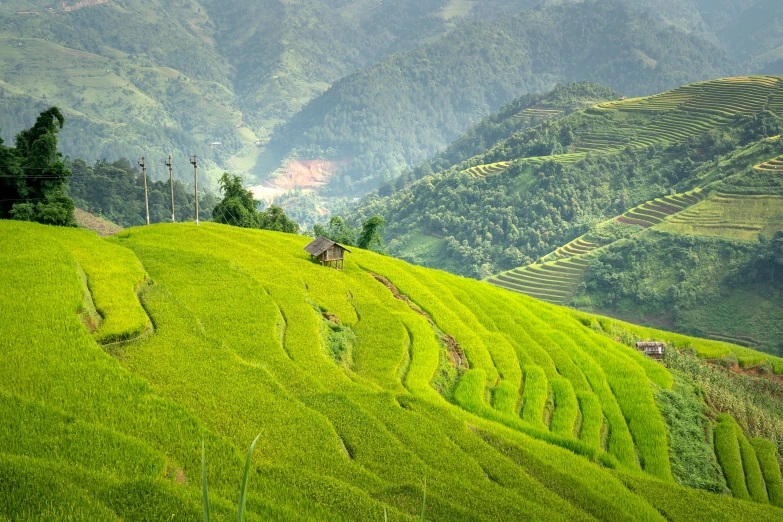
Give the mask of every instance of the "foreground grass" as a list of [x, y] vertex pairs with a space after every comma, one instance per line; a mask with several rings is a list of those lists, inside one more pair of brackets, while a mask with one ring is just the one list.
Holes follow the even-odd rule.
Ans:
[[[660, 500], [640, 492], [642, 483], [677, 496], [681, 490], [672, 480], [664, 421], [652, 390], [672, 388], [672, 376], [664, 368], [583, 323], [574, 313], [470, 281], [364, 252], [355, 252], [341, 273], [312, 264], [302, 250], [307, 238], [213, 225], [163, 225], [130, 230], [107, 242], [85, 231], [63, 231], [36, 225], [1, 222], [0, 374], [0, 472], [11, 479], [0, 484], [0, 516], [13, 519], [58, 518], [125, 519], [202, 518], [204, 513], [202, 439], [207, 459], [211, 520], [234, 519], [247, 443], [260, 433], [250, 465], [245, 515], [250, 520], [420, 520], [424, 505], [426, 520], [664, 520]], [[97, 282], [89, 288], [105, 322], [131, 338], [148, 321], [155, 329], [129, 343], [100, 345], [109, 340], [89, 333], [78, 316], [84, 293], [76, 263]], [[443, 335], [449, 335], [468, 361], [451, 403], [430, 386], [447, 348]], [[323, 332], [337, 323], [355, 333], [350, 356], [337, 365]], [[716, 495], [697, 494], [688, 508], [720, 511], [737, 501]], [[748, 520], [779, 520], [781, 512], [768, 505], [761, 510], [748, 502]], [[411, 303], [398, 298], [368, 272], [385, 276]], [[100, 307], [102, 291], [117, 304]], [[767, 476], [770, 461], [767, 452], [761, 471]], [[426, 477], [426, 505], [422, 493], [422, 477]]]

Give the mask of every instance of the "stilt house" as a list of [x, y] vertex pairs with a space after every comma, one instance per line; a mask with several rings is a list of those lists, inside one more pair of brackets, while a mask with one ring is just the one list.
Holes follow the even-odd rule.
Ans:
[[637, 342], [636, 345], [637, 349], [644, 352], [648, 356], [658, 360], [664, 359], [663, 358], [665, 350], [665, 346], [663, 342]]
[[325, 237], [318, 237], [303, 249], [311, 254], [312, 258], [319, 261], [322, 266], [330, 266], [338, 270], [344, 267], [345, 252], [351, 252], [347, 248]]

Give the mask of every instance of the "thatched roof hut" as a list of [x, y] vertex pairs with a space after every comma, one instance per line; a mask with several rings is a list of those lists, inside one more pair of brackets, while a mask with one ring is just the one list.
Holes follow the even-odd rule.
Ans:
[[659, 360], [663, 358], [665, 351], [665, 344], [662, 342], [652, 342], [649, 341], [645, 342], [636, 342], [636, 348], [641, 351], [644, 351], [645, 355]]
[[345, 252], [351, 252], [349, 249], [325, 237], [320, 236], [305, 247], [304, 250], [311, 254], [311, 257], [318, 260], [322, 266], [331, 266], [337, 269], [342, 269], [344, 265]]

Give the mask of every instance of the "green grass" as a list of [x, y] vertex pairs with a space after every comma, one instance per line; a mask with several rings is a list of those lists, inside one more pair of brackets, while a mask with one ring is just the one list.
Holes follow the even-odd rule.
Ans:
[[753, 438], [749, 440], [754, 449], [759, 463], [770, 502], [774, 505], [779, 507], [783, 507], [783, 483], [781, 479], [781, 470], [776, 456], [777, 448], [773, 443], [765, 439]]
[[756, 454], [754, 449], [740, 429], [737, 427], [737, 438], [739, 443], [745, 475], [748, 490], [752, 499], [757, 502], [764, 503], [768, 502], [768, 497], [764, 480]]
[[601, 444], [601, 430], [604, 423], [604, 416], [602, 411], [600, 402], [595, 394], [584, 392], [578, 392], [577, 397], [580, 406], [581, 422], [579, 433], [579, 438], [589, 445], [596, 448], [600, 448]]
[[524, 405], [522, 413], [523, 420], [535, 426], [544, 427], [543, 417], [544, 409], [548, 395], [548, 384], [546, 376], [543, 370], [537, 366], [525, 366], [525, 379], [523, 397]]
[[553, 433], [564, 436], [573, 436], [575, 423], [579, 410], [578, 402], [571, 383], [565, 379], [559, 379], [549, 382], [554, 396], [554, 412], [551, 419], [550, 428]]
[[727, 415], [722, 415], [715, 426], [714, 433], [716, 455], [721, 466], [728, 486], [734, 497], [741, 499], [751, 499], [743, 467], [743, 453], [740, 448], [738, 437], [739, 428], [731, 417]]
[[[675, 488], [668, 467], [666, 429], [651, 390], [672, 386], [672, 376], [662, 367], [587, 326], [571, 312], [481, 283], [418, 267], [361, 250], [351, 255], [343, 272], [313, 264], [302, 249], [308, 238], [209, 224], [159, 225], [129, 230], [107, 241], [87, 232], [0, 221], [0, 325], [0, 519], [37, 519], [59, 513], [77, 519], [195, 519], [204, 517], [203, 459], [205, 453], [211, 520], [235, 518], [248, 442], [259, 434], [251, 462], [245, 508], [247, 520], [383, 520], [420, 520], [423, 502], [422, 477], [426, 477], [426, 520], [663, 520], [651, 501], [635, 493], [611, 469], [632, 469], [635, 477], [659, 477]], [[84, 294], [77, 266], [101, 275], [93, 293], [97, 306], [101, 287], [120, 297], [106, 317], [138, 317], [139, 309], [155, 328], [130, 342], [103, 347], [78, 317]], [[449, 365], [456, 390], [444, 398], [432, 384], [441, 364]], [[346, 358], [334, 358], [330, 345], [336, 324], [349, 340]], [[693, 501], [707, 509], [722, 509], [730, 500], [713, 494]], [[471, 368], [453, 369], [447, 334]], [[371, 274], [384, 275], [409, 302], [397, 297]]]
[[673, 372], [675, 377], [674, 385], [671, 390], [660, 390], [655, 394], [656, 403], [660, 409], [667, 427], [667, 435], [669, 442], [669, 451], [673, 475], [677, 483], [684, 486], [705, 490], [720, 494], [727, 491], [721, 470], [716, 460], [713, 449], [712, 424], [707, 417], [708, 410], [699, 388], [685, 376], [678, 372]]

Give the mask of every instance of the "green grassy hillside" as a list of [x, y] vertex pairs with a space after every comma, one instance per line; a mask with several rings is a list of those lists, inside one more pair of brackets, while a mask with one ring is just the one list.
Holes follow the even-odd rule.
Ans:
[[[214, 517], [231, 518], [244, 449], [259, 432], [247, 505], [251, 520], [384, 520], [411, 520], [419, 516], [426, 480], [426, 520], [692, 520], [695, 513], [711, 513], [715, 520], [776, 520], [783, 516], [775, 489], [780, 471], [772, 465], [768, 443], [754, 442], [743, 458], [758, 454], [753, 480], [775, 492], [757, 503], [686, 488], [679, 467], [693, 453], [673, 442], [675, 431], [658, 394], [679, 393], [671, 372], [622, 343], [663, 334], [584, 315], [472, 281], [361, 251], [354, 252], [342, 272], [314, 265], [302, 249], [308, 238], [208, 224], [157, 225], [125, 231], [104, 240], [87, 231], [1, 221], [0, 361], [0, 516], [10, 519], [170, 520], [200, 518], [200, 442], [204, 439]], [[672, 336], [673, 344], [715, 359], [735, 353], [747, 365], [769, 364], [783, 374], [783, 360], [724, 344]], [[690, 442], [732, 477], [738, 473], [704, 435], [700, 428]], [[705, 481], [720, 483], [724, 473], [716, 466], [703, 471]], [[774, 408], [765, 439], [777, 445]], [[718, 411], [746, 422], [738, 410], [718, 405]], [[709, 426], [703, 402], [695, 418]], [[759, 437], [756, 426], [745, 425], [749, 437]]]

